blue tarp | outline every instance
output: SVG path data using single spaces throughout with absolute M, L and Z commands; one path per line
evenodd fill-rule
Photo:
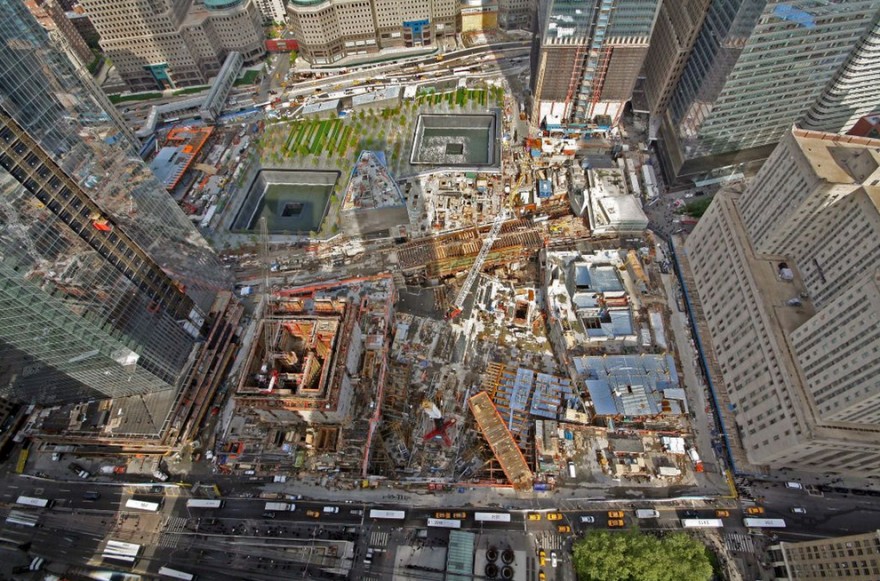
M 801 9 L 785 4 L 778 4 L 774 10 L 774 15 L 779 18 L 810 29 L 815 28 L 816 24 L 814 17 Z

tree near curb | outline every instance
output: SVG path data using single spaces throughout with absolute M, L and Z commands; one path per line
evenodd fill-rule
M 683 533 L 666 534 L 661 538 L 635 530 L 624 532 L 595 531 L 574 544 L 572 558 L 578 581 L 709 581 L 713 575 L 713 569 L 708 550 L 698 541 Z

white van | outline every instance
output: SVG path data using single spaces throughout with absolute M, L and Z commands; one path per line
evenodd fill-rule
M 786 482 L 785 484 L 787 488 L 796 489 L 802 490 L 804 488 L 802 484 L 797 482 Z
M 327 506 L 323 507 L 323 512 L 326 513 L 337 513 L 339 512 L 339 508 L 335 506 Z

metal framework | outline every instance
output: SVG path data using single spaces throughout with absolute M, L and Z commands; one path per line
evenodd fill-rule
M 527 490 L 531 488 L 533 481 L 533 475 L 522 453 L 486 391 L 482 391 L 468 399 L 468 403 L 480 430 L 493 452 L 508 479 L 515 489 L 522 490 Z

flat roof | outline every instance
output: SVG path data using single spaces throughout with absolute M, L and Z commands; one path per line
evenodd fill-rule
M 400 85 L 390 85 L 381 90 L 356 95 L 352 97 L 352 106 L 356 106 L 363 105 L 379 101 L 398 98 L 400 94 L 401 89 Z
M 339 108 L 340 102 L 339 98 L 327 101 L 323 101 L 307 105 L 303 107 L 302 112 L 303 115 L 310 114 L 332 110 Z
M 630 416 L 657 415 L 663 411 L 662 403 L 665 390 L 679 388 L 678 376 L 673 357 L 669 355 L 641 354 L 643 355 L 615 355 L 574 357 L 573 362 L 576 370 L 585 380 L 595 411 L 599 415 L 625 415 Z

